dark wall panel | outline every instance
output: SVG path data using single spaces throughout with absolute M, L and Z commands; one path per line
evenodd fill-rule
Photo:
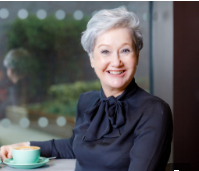
M 199 2 L 174 2 L 174 162 L 187 162 L 192 164 L 192 171 L 199 170 Z

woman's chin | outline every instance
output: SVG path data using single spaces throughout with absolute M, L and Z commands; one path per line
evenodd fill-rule
M 105 75 L 107 76 L 103 78 L 101 77 L 98 78 L 101 80 L 102 87 L 105 88 L 109 89 L 109 90 L 113 89 L 124 90 L 128 85 L 132 79 L 131 78 L 129 75 L 126 75 L 122 77 L 110 77 L 110 75 Z
M 109 83 L 109 87 L 115 89 L 124 89 L 127 87 L 125 86 L 127 82 L 125 81 L 119 81 L 113 80 L 115 81 L 110 81 Z

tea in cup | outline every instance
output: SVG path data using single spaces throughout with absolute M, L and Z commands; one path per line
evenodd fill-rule
M 30 164 L 37 163 L 39 159 L 40 155 L 40 147 L 34 146 L 19 146 L 21 147 L 16 147 L 12 149 L 12 153 L 14 162 L 18 164 Z

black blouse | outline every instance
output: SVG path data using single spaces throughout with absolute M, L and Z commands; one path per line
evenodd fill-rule
M 74 128 L 72 137 L 69 139 L 53 140 L 41 142 L 31 141 L 31 145 L 40 146 L 41 148 L 41 156 L 47 156 L 45 157 L 56 156 L 60 158 L 77 159 L 75 171 L 164 171 L 170 155 L 173 128 L 171 111 L 167 103 L 157 97 L 153 96 L 136 85 L 134 78 L 123 93 L 115 98 L 113 96 L 106 98 L 102 88 L 101 91 L 92 91 L 81 94 L 77 107 L 76 123 Z

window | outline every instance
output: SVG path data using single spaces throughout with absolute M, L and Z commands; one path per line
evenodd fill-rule
M 90 65 L 88 56 L 81 46 L 80 42 L 81 32 L 85 30 L 88 20 L 98 11 L 105 8 L 109 9 L 118 7 L 123 5 L 138 15 L 140 19 L 144 38 L 144 47 L 140 53 L 138 69 L 135 76 L 137 84 L 146 90 L 149 90 L 149 2 L 89 2 L 62 2 L 41 2 L 37 1 L 31 2 L 6 2 L 1 2 L 0 17 L 0 29 L 4 31 L 0 31 L 0 132 L 0 145 L 3 145 L 32 140 L 39 141 L 62 138 L 70 138 L 75 122 L 75 117 L 76 107 L 79 95 L 83 92 L 93 90 L 100 90 L 101 85 Z

